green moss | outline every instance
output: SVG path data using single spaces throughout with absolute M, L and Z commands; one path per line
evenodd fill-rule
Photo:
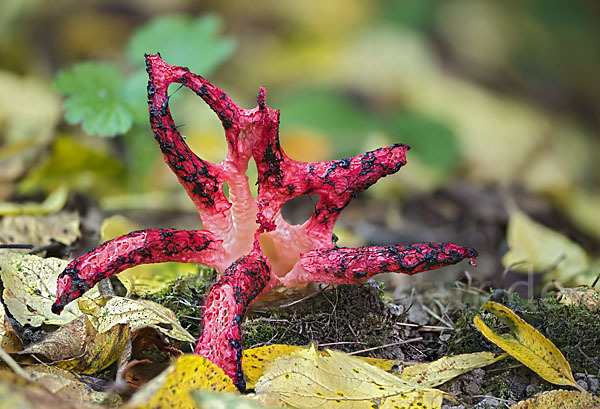
M 256 312 L 247 319 L 243 326 L 244 338 L 243 347 L 250 348 L 263 345 L 280 343 L 296 345 L 306 345 L 312 342 L 320 344 L 329 344 L 333 348 L 345 351 L 354 351 L 382 345 L 395 333 L 393 326 L 396 317 L 391 317 L 387 312 L 387 307 L 381 298 L 381 290 L 369 284 L 360 285 L 340 285 L 287 308 L 272 309 L 264 312 Z
M 204 299 L 214 282 L 216 275 L 216 270 L 210 267 L 202 265 L 198 265 L 198 272 L 179 277 L 177 280 L 171 282 L 159 292 L 145 296 L 144 298 L 158 303 L 174 311 L 182 326 L 194 336 L 198 335 L 200 320 L 202 316 L 202 310 Z

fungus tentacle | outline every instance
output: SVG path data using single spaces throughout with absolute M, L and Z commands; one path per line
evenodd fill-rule
M 271 278 L 271 272 L 269 263 L 256 242 L 251 252 L 235 261 L 223 274 L 218 281 L 211 289 L 206 301 L 203 316 L 203 328 L 194 353 L 205 357 L 223 369 L 226 374 L 234 381 L 240 390 L 246 389 L 242 371 L 242 355 L 241 324 L 249 305 L 264 288 Z
M 287 287 L 310 281 L 332 284 L 350 284 L 362 282 L 377 274 L 384 273 L 402 273 L 412 275 L 420 272 L 439 268 L 445 266 L 455 264 L 465 259 L 474 259 L 477 255 L 476 250 L 451 243 L 431 243 L 427 242 L 402 246 L 376 246 L 353 248 L 341 248 L 317 249 L 301 255 L 298 264 L 281 280 Z
M 150 229 L 132 232 L 108 241 L 69 263 L 65 269 L 58 277 L 57 301 L 52 305 L 52 311 L 59 314 L 66 304 L 79 297 L 100 281 L 105 278 L 137 265 L 172 261 L 188 263 L 201 263 L 219 268 L 224 255 L 221 240 L 209 231 L 203 230 Z

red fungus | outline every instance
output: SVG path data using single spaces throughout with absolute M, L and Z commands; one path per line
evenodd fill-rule
M 241 363 L 242 355 L 240 325 L 247 308 L 257 296 L 280 283 L 291 286 L 312 282 L 333 283 L 359 283 L 378 273 L 393 272 L 412 274 L 456 263 L 477 256 L 476 250 L 449 243 L 425 243 L 402 246 L 339 248 L 332 242 L 332 231 L 339 214 L 351 200 L 382 177 L 396 172 L 404 165 L 407 146 L 396 144 L 347 159 L 310 163 L 294 161 L 285 155 L 278 142 L 279 112 L 265 105 L 265 87 L 260 90 L 257 107 L 249 110 L 241 109 L 225 93 L 202 77 L 192 73 L 187 68 L 168 65 L 157 55 L 147 55 L 148 99 L 151 126 L 166 161 L 197 207 L 205 230 L 150 229 L 131 233 L 109 241 L 71 262 L 58 278 L 58 298 L 52 309 L 58 314 L 67 303 L 80 296 L 100 280 L 135 265 L 171 261 L 200 263 L 212 266 L 223 272 L 206 299 L 201 335 L 194 351 L 221 367 L 242 390 L 244 385 Z M 191 151 L 180 134 L 170 114 L 168 88 L 171 83 L 178 83 L 191 89 L 206 102 L 222 121 L 228 146 L 227 156 L 219 164 L 204 161 Z M 321 195 L 312 217 L 302 225 L 290 225 L 282 219 L 281 210 L 286 200 L 310 193 Z M 255 200 L 250 192 L 246 171 L 251 157 L 256 162 L 258 173 L 258 194 Z M 223 192 L 223 183 L 229 184 L 229 201 Z

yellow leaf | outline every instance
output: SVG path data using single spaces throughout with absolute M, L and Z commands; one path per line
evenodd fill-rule
M 60 316 L 52 313 L 51 306 L 56 299 L 57 278 L 69 262 L 55 258 L 43 258 L 33 255 L 27 255 L 16 253 L 2 253 L 0 260 L 0 275 L 4 284 L 3 299 L 7 308 L 16 320 L 22 325 L 28 324 L 35 327 L 45 324 L 61 325 L 71 321 L 82 314 L 75 303 L 69 304 Z
M 442 384 L 464 373 L 493 363 L 508 356 L 508 354 L 494 354 L 490 352 L 479 352 L 475 353 L 465 354 L 455 356 L 443 357 L 433 362 L 427 363 L 422 363 L 411 366 L 405 367 L 400 378 L 411 384 L 421 387 L 434 387 Z
M 306 348 L 299 346 L 288 345 L 282 344 L 276 344 L 249 349 L 243 351 L 243 356 L 242 365 L 247 389 L 253 389 L 256 383 L 270 365 L 279 357 L 283 355 L 288 355 L 293 352 L 299 351 Z M 396 362 L 395 360 L 389 360 L 357 356 L 357 358 L 371 365 L 378 367 L 385 371 L 391 371 Z M 317 351 L 317 353 L 328 356 L 328 353 L 323 351 Z
M 266 346 L 244 350 L 243 353 L 242 366 L 247 389 L 254 389 L 256 383 L 270 365 L 279 357 L 283 355 L 288 355 L 293 352 L 303 349 L 304 347 L 288 345 L 269 345 Z
M 511 406 L 511 409 L 546 409 L 550 408 L 557 409 L 580 409 L 584 408 L 589 409 L 596 409 L 600 408 L 600 398 L 594 396 L 585 392 L 577 391 L 553 390 L 540 393 L 531 398 L 519 402 Z
M 574 379 L 569 364 L 555 345 L 530 325 L 505 306 L 495 302 L 487 302 L 482 306 L 510 328 L 514 335 L 507 334 L 501 335 L 497 334 L 485 324 L 479 316 L 474 317 L 475 327 L 489 340 L 504 350 L 516 359 L 534 371 L 547 381 L 555 384 L 572 386 L 581 389 Z
M 194 337 L 182 327 L 174 313 L 169 309 L 159 304 L 145 300 L 136 300 L 120 297 L 111 297 L 109 298 L 99 298 L 92 300 L 84 300 L 79 303 L 80 309 L 90 316 L 95 327 L 99 333 L 103 333 L 109 330 L 116 325 L 123 324 L 128 324 L 132 332 L 145 327 L 151 327 L 172 338 L 184 341 L 191 342 L 195 341 Z
M 502 261 L 503 265 L 516 271 L 527 272 L 546 272 L 545 280 L 557 279 L 566 284 L 588 270 L 590 266 L 588 255 L 580 246 L 561 234 L 550 229 L 534 221 L 524 213 L 515 208 L 511 210 L 507 234 L 508 243 L 511 249 L 504 255 Z
M 196 408 L 193 400 L 190 396 L 189 392 L 196 389 L 223 392 L 236 392 L 237 390 L 230 378 L 218 367 L 205 358 L 195 355 L 188 354 L 179 358 L 166 370 L 134 394 L 126 409 L 166 409 L 175 408 L 179 409 Z
M 197 264 L 183 263 L 167 262 L 169 263 L 149 264 L 136 266 L 128 269 L 122 272 L 117 276 L 130 293 L 137 295 L 142 295 L 155 292 L 165 287 L 166 284 L 178 278 L 179 276 L 198 272 Z M 120 215 L 114 215 L 104 220 L 101 227 L 101 242 L 106 241 L 119 236 L 143 228 L 140 225 Z
M 382 409 L 414 405 L 431 408 L 440 408 L 443 397 L 448 395 L 441 391 L 429 388 L 416 388 L 397 377 L 380 369 L 368 364 L 357 358 L 334 350 L 327 350 L 328 356 L 318 354 L 314 347 L 281 356 L 271 365 L 257 383 L 255 388 L 258 395 L 269 394 L 278 396 L 281 402 L 292 407 L 347 408 L 366 408 L 370 407 Z
M 68 190 L 66 185 L 61 185 L 52 191 L 42 203 L 34 202 L 17 203 L 11 202 L 0 202 L 0 216 L 15 215 L 38 215 L 58 212 L 62 209 L 66 202 L 68 194 Z
M 265 407 L 253 401 L 246 395 L 242 395 L 230 393 L 221 393 L 197 390 L 193 390 L 191 393 L 192 398 L 196 405 L 197 409 L 227 409 L 232 408 L 239 409 L 261 409 Z

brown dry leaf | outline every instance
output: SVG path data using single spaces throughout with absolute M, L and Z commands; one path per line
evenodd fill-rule
M 54 332 L 50 334 L 40 341 L 36 343 L 32 343 L 25 349 L 18 354 L 23 355 L 34 354 L 43 356 L 52 361 L 59 361 L 72 358 L 72 357 L 79 356 L 83 353 L 86 336 L 86 319 L 83 314 L 76 319 L 62 326 Z
M 600 309 L 600 293 L 595 288 L 585 285 L 563 289 L 557 294 L 557 298 L 560 303 L 564 305 L 584 305 L 592 311 L 596 311 Z
M 51 307 L 56 298 L 57 284 L 57 278 L 69 262 L 55 258 L 43 258 L 33 255 L 27 255 L 10 252 L 0 254 L 0 276 L 4 285 L 3 298 L 6 307 L 17 321 L 22 325 L 28 324 L 34 327 L 44 324 L 61 325 L 69 322 L 81 315 L 76 303 L 70 303 L 60 315 L 52 314 Z
M 172 338 L 193 343 L 196 339 L 187 331 L 182 327 L 174 313 L 169 309 L 159 304 L 145 300 L 137 300 L 121 297 L 102 297 L 91 300 L 84 300 L 79 303 L 80 308 L 88 315 L 99 333 L 105 332 L 109 330 L 114 326 L 120 324 L 128 324 L 132 332 L 145 327 L 151 327 Z
M 479 352 L 474 353 L 443 357 L 433 362 L 416 364 L 416 365 L 405 367 L 400 378 L 409 383 L 421 387 L 434 387 L 442 384 L 462 374 L 470 371 L 496 362 L 508 356 L 508 354 L 494 354 L 490 352 Z
M 22 355 L 29 354 L 42 355 L 59 367 L 82 374 L 93 374 L 107 367 L 115 361 L 129 340 L 130 332 L 127 324 L 116 325 L 104 333 L 97 332 L 86 316 L 82 315 L 76 320 L 64 325 L 41 341 L 31 345 L 19 353 Z
M 195 409 L 194 402 L 190 396 L 189 391 L 198 389 L 225 392 L 236 392 L 237 390 L 230 378 L 218 367 L 205 358 L 195 355 L 188 354 L 179 358 L 166 370 L 133 395 L 126 408 L 131 409 L 168 409 L 172 408 L 185 409 Z
M 475 327 L 488 339 L 535 372 L 547 381 L 555 384 L 572 386 L 582 390 L 580 386 L 574 380 L 569 363 L 554 344 L 521 318 L 508 308 L 498 303 L 489 301 L 481 307 L 487 310 L 508 326 L 513 334 L 507 334 L 499 335 L 487 326 L 479 316 L 474 317 Z
M 77 405 L 90 404 L 100 404 L 111 398 L 112 402 L 116 399 L 106 392 L 99 392 L 92 389 L 86 384 L 80 381 L 77 376 L 66 370 L 54 366 L 36 365 L 23 367 L 24 369 L 31 377 L 35 381 L 52 393 L 73 404 Z
M 136 390 L 140 388 L 158 375 L 170 365 L 170 358 L 178 357 L 184 354 L 181 351 L 172 346 L 165 341 L 163 336 L 154 328 L 146 327 L 134 332 L 131 341 L 131 347 L 126 355 L 122 354 L 119 360 L 119 367 L 117 377 L 124 382 L 129 390 Z M 157 354 L 156 350 L 166 352 L 166 354 Z
M 58 409 L 70 409 L 89 408 L 93 405 L 77 404 L 73 404 L 56 396 L 36 382 L 25 379 L 11 372 L 2 370 L 0 373 L 0 409 L 45 409 L 49 408 Z
M 546 409 L 550 408 L 555 409 L 596 409 L 600 408 L 600 398 L 594 396 L 588 393 L 579 391 L 553 390 L 540 393 L 531 398 L 519 402 L 511 406 L 511 409 Z
M 0 345 L 2 349 L 9 353 L 14 353 L 22 350 L 23 346 L 22 342 L 19 336 L 13 328 L 10 323 L 7 319 L 6 315 L 6 311 L 3 304 L 0 303 Z
M 415 405 L 415 407 L 440 408 L 444 397 L 450 397 L 444 391 L 428 388 L 418 388 L 389 373 L 366 363 L 355 357 L 337 351 L 327 350 L 328 356 L 318 354 L 314 347 L 278 357 L 257 382 L 255 389 L 257 394 L 276 395 L 282 404 L 294 407 L 345 408 L 355 408 L 376 407 L 382 409 Z
M 69 245 L 75 242 L 80 236 L 80 220 L 77 212 L 71 212 L 65 211 L 52 214 L 35 216 L 27 215 L 5 216 L 0 221 L 0 243 L 21 244 L 30 244 L 36 247 L 48 245 L 54 242 L 59 242 L 65 245 Z
M 243 351 L 243 358 L 242 362 L 244 377 L 246 381 L 246 389 L 253 389 L 256 383 L 270 365 L 279 357 L 283 355 L 288 355 L 293 352 L 299 351 L 305 349 L 304 347 L 281 344 L 275 344 L 266 346 L 249 349 Z M 380 368 L 385 371 L 391 371 L 396 362 L 395 360 L 389 360 L 358 356 L 355 357 L 369 364 Z M 330 355 L 324 351 L 317 351 L 317 353 L 327 356 Z

